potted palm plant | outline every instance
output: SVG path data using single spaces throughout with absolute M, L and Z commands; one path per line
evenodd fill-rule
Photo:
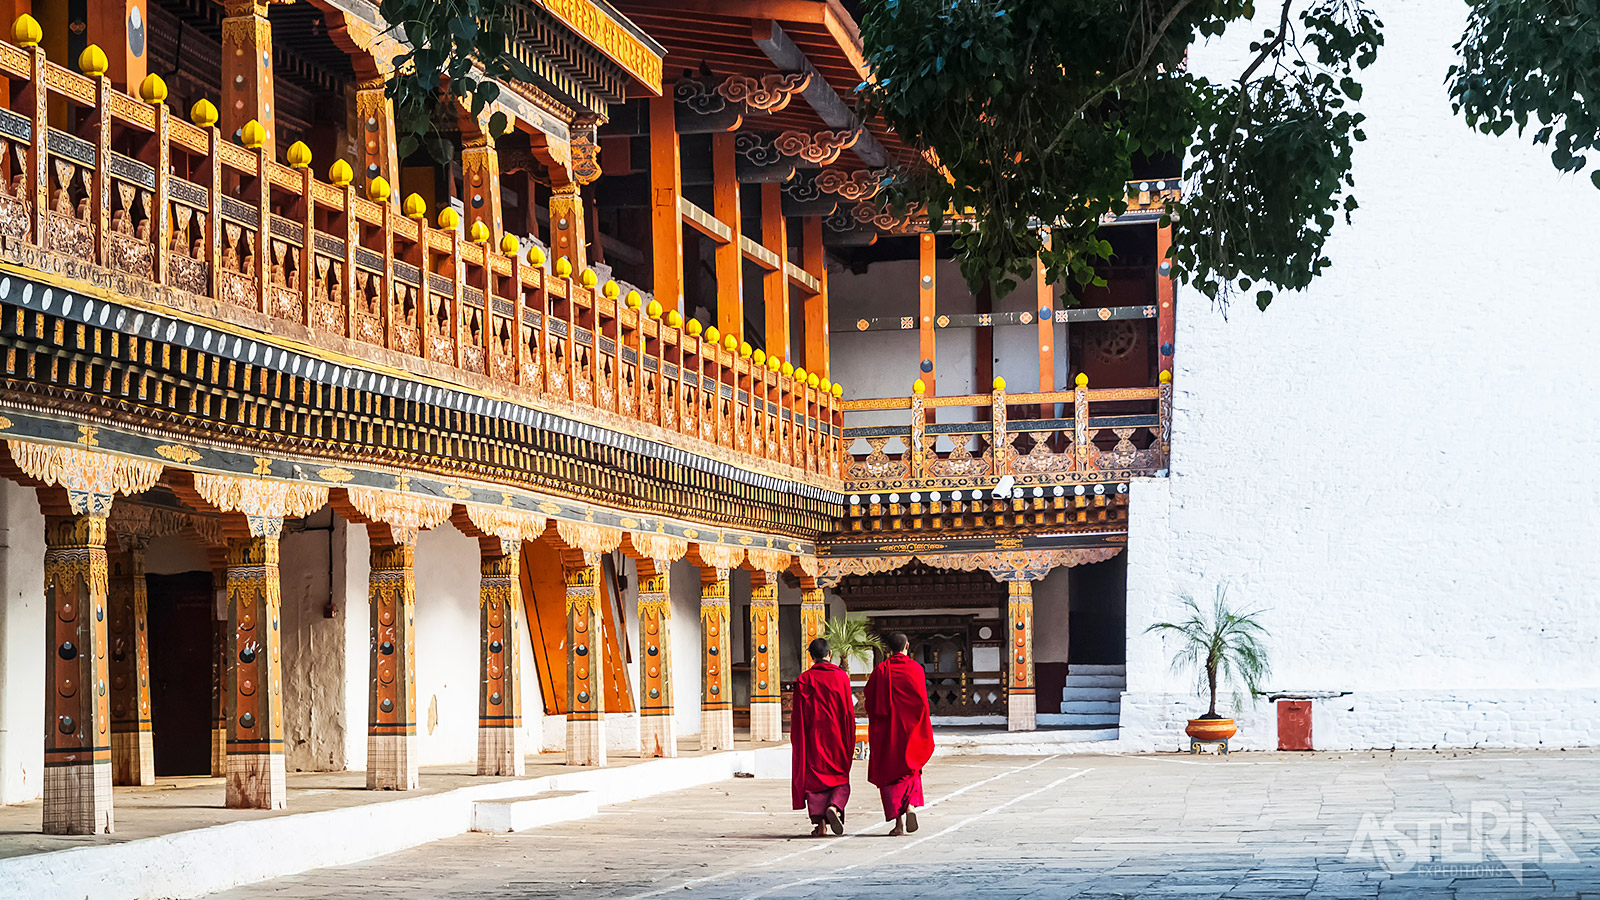
M 1261 610 L 1244 613 L 1236 612 L 1227 604 L 1225 587 L 1219 586 L 1211 610 L 1204 610 L 1191 596 L 1182 598 L 1187 616 L 1180 622 L 1154 622 L 1145 631 L 1173 635 L 1178 640 L 1172 658 L 1173 670 L 1195 672 L 1197 694 L 1210 697 L 1208 711 L 1199 718 L 1189 720 L 1186 732 L 1195 742 L 1225 741 L 1238 731 L 1232 718 L 1223 718 L 1216 710 L 1219 686 L 1232 688 L 1234 707 L 1242 706 L 1247 695 L 1253 698 L 1271 669 L 1264 641 L 1268 633 L 1259 619 Z
M 874 651 L 882 651 L 884 646 L 881 639 L 871 630 L 866 619 L 832 618 L 825 622 L 822 635 L 827 642 L 840 667 L 850 672 L 850 659 L 865 656 L 870 660 Z

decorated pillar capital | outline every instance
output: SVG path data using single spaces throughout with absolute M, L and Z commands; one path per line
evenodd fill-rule
M 108 674 L 106 609 L 108 586 L 105 515 L 45 515 L 44 588 L 47 613 L 43 827 L 47 834 L 99 834 L 113 831 L 110 711 L 107 687 Z
M 8 438 L 7 445 L 13 459 L 24 474 L 46 485 L 64 487 L 72 514 L 101 517 L 108 516 L 114 496 L 141 493 L 152 488 L 163 472 L 162 464 L 89 449 L 85 447 L 47 444 Z

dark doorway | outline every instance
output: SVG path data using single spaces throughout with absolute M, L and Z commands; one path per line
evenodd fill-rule
M 215 596 L 211 572 L 190 572 L 177 575 L 147 575 L 150 647 L 151 711 L 156 775 L 207 775 L 211 773 L 212 681 L 215 633 Z
M 1069 578 L 1069 662 L 1075 665 L 1121 665 L 1125 663 L 1126 645 L 1126 611 L 1127 553 L 1123 552 L 1109 560 L 1071 568 Z

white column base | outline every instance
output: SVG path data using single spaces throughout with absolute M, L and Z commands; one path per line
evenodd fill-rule
M 514 726 L 481 726 L 478 730 L 477 775 L 525 776 L 525 762 L 521 728 Z
M 1023 731 L 1033 731 L 1037 729 L 1036 711 L 1037 707 L 1036 696 L 1031 693 L 1019 695 L 1014 693 L 1008 697 L 1008 731 L 1014 732 Z
M 731 709 L 722 709 L 718 710 L 702 710 L 701 751 L 716 751 L 733 749 L 734 743 L 733 717 Z
M 670 712 L 660 715 L 640 715 L 640 746 L 641 754 L 646 757 L 675 758 L 677 754 L 676 730 L 672 714 Z
M 606 749 L 603 719 L 573 720 L 569 715 L 567 723 L 566 748 L 566 764 L 577 766 L 598 766 L 602 767 L 606 765 Z
M 113 832 L 112 787 L 112 768 L 110 760 L 89 764 L 46 767 L 43 773 L 43 831 L 47 834 L 108 834 Z
M 247 753 L 236 752 L 228 754 L 226 762 L 226 807 L 250 809 L 282 809 L 286 807 L 286 778 L 285 761 L 282 753 Z
M 778 742 L 782 740 L 782 720 L 781 701 L 775 699 L 763 702 L 751 701 L 751 740 L 759 742 Z
M 418 767 L 415 749 L 415 735 L 374 735 L 369 733 L 368 744 L 368 756 L 366 765 L 367 789 L 405 791 L 416 789 L 418 782 Z

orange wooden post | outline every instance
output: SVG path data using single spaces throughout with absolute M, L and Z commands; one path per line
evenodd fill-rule
M 829 377 L 828 290 L 825 266 L 825 252 L 822 241 L 822 218 L 814 216 L 803 219 L 802 250 L 806 271 L 818 280 L 818 292 L 804 300 L 805 341 L 805 369 L 822 377 Z
M 735 134 L 726 132 L 712 134 L 713 196 L 713 215 L 732 230 L 732 239 L 715 248 L 715 273 L 717 289 L 717 327 L 722 333 L 740 336 L 744 334 L 743 289 L 743 255 L 741 247 L 741 226 L 739 184 L 736 171 Z
M 1157 229 L 1158 290 L 1157 335 L 1159 356 L 1158 371 L 1172 372 L 1173 366 L 1175 329 L 1175 288 L 1172 273 L 1172 264 L 1168 256 L 1173 240 L 1173 226 Z
M 1039 392 L 1051 392 L 1056 391 L 1054 355 L 1054 302 L 1051 288 L 1046 281 L 1046 273 L 1042 258 L 1036 257 L 1035 265 L 1036 295 L 1036 309 L 1039 346 Z M 1039 415 L 1043 418 L 1054 418 L 1054 404 L 1041 404 Z M 1049 249 L 1051 239 L 1049 231 L 1041 229 L 1041 239 L 1045 248 Z
M 378 79 L 361 83 L 356 92 L 357 127 L 359 136 L 363 183 L 368 185 L 374 177 L 383 177 L 391 187 L 390 203 L 398 203 L 401 196 L 392 103 L 385 95 L 385 80 Z
M 247 122 L 253 119 L 259 122 L 265 131 L 266 139 L 263 145 L 271 155 L 276 145 L 275 112 L 271 28 L 267 15 L 268 0 L 227 0 L 221 28 L 222 83 L 221 128 L 229 140 Z
M 580 186 L 576 181 L 553 186 L 549 202 L 549 216 L 551 224 L 551 247 L 554 259 L 567 258 L 573 266 L 573 277 L 580 278 L 588 266 L 586 251 L 584 206 Z M 500 197 L 496 189 L 496 204 Z
M 936 306 L 936 247 L 934 234 L 923 234 L 919 240 L 920 259 L 919 288 L 919 312 L 920 378 L 925 384 L 924 396 L 936 396 L 936 335 L 935 328 Z
M 649 99 L 651 163 L 653 294 L 666 311 L 681 310 L 683 303 L 683 244 L 679 202 L 682 191 L 678 135 L 676 131 L 673 92 L 665 89 L 663 96 Z
M 762 241 L 764 248 L 778 256 L 778 266 L 763 275 L 763 289 L 765 312 L 765 353 L 787 359 L 790 354 L 790 295 L 787 269 L 789 260 L 788 251 L 787 222 L 782 206 L 782 186 L 775 182 L 762 183 Z
M 465 212 L 462 231 L 470 235 L 473 222 L 483 222 L 489 229 L 489 246 L 496 246 L 502 231 L 500 183 L 497 151 L 492 142 L 482 136 L 476 136 L 468 139 L 461 152 L 463 179 L 463 204 Z
M 87 28 L 87 42 L 98 45 L 106 54 L 110 65 L 107 74 L 120 90 L 137 96 L 139 86 L 148 72 L 147 53 L 149 38 L 149 23 L 146 11 L 146 0 L 99 0 L 88 5 Z M 4 25 L 9 28 L 14 16 L 4 18 Z

